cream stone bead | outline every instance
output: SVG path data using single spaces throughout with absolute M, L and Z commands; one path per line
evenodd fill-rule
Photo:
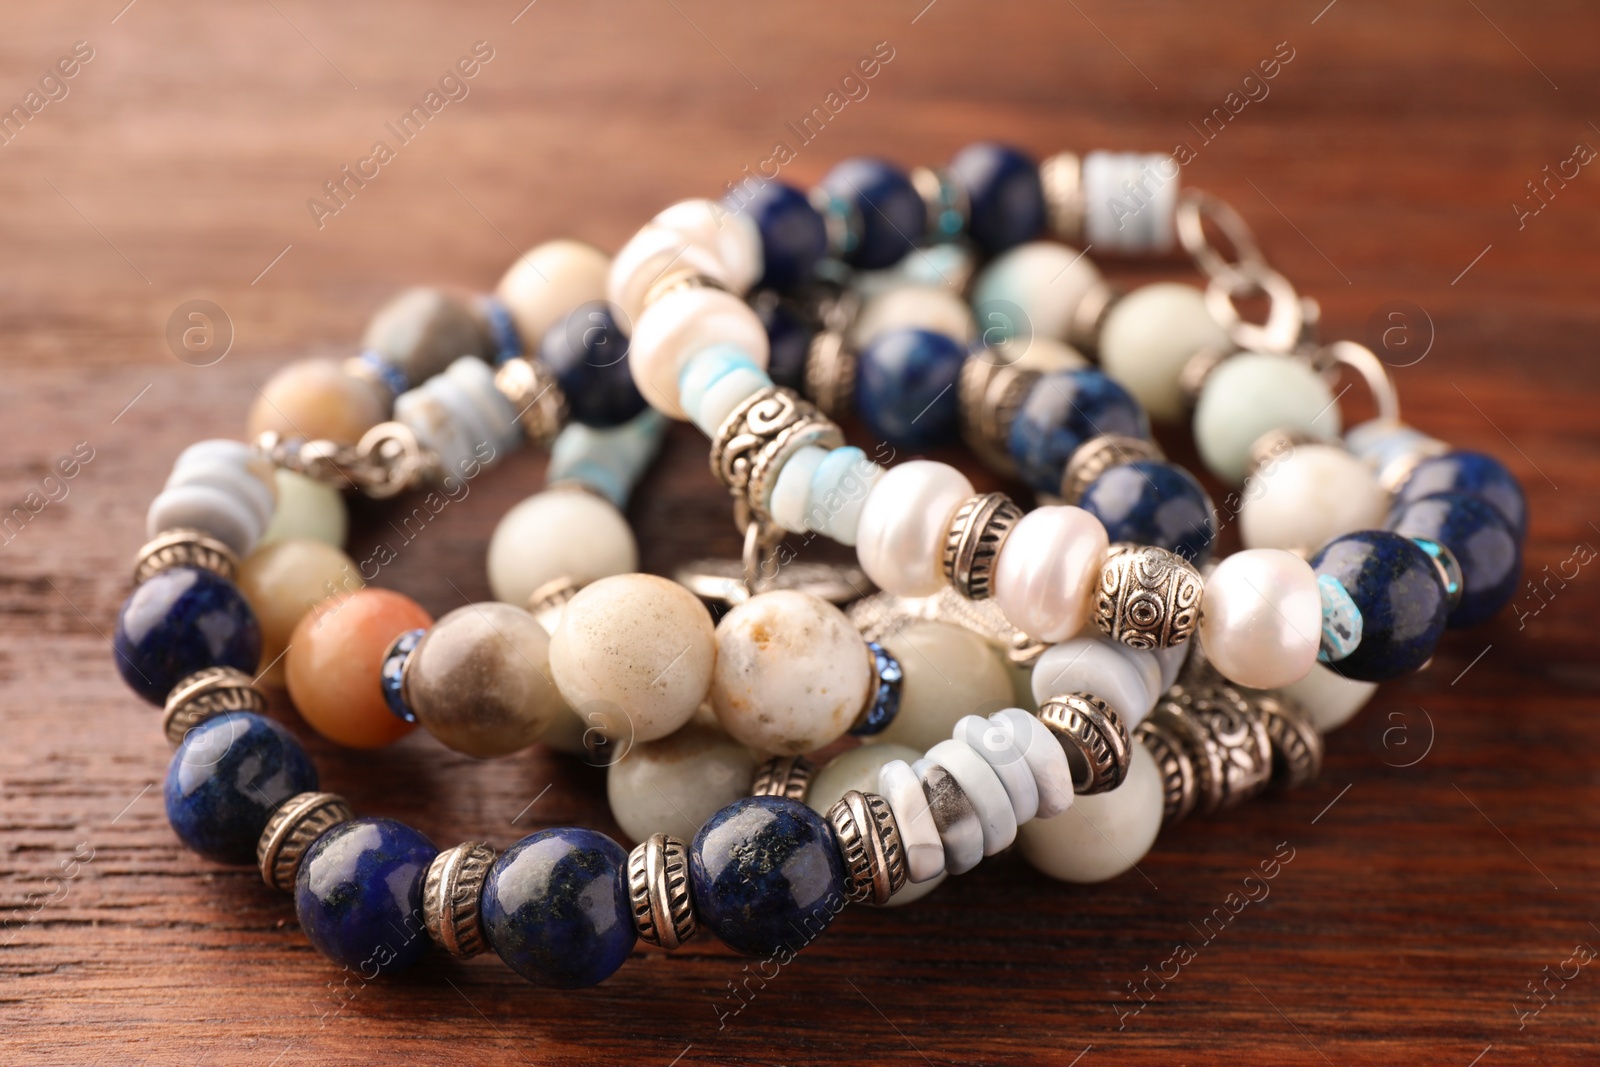
M 611 503 L 588 492 L 554 488 L 534 495 L 513 506 L 497 524 L 488 548 L 487 565 L 489 583 L 497 600 L 525 607 L 534 591 L 554 579 L 568 577 L 582 585 L 607 577 L 636 571 L 639 560 L 634 536 L 623 514 Z
M 1225 345 L 1227 334 L 1208 312 L 1202 290 L 1180 283 L 1157 283 L 1137 288 L 1111 305 L 1105 316 L 1099 339 L 1100 361 L 1105 373 L 1124 386 L 1154 420 L 1175 421 L 1184 417 L 1186 405 L 1178 380 L 1188 359 L 1203 348 Z
M 996 562 L 993 580 L 993 598 L 1008 622 L 1040 641 L 1056 644 L 1079 632 L 1087 619 L 1109 545 L 1107 533 L 1100 521 L 1087 511 L 1073 506 L 1045 506 L 1023 515 L 1003 545 Z
M 1086 692 L 1103 700 L 1119 715 L 1130 732 L 1148 715 L 1160 693 L 1152 690 L 1150 677 L 1138 663 L 1121 651 L 1122 643 L 1097 636 L 1076 638 L 1051 647 L 1042 654 L 1035 665 L 1032 678 L 1033 696 L 1040 705 L 1053 697 Z M 1128 649 L 1148 657 L 1159 685 L 1159 665 L 1151 653 Z
M 975 280 L 972 303 L 981 312 L 988 304 L 1011 318 L 1020 310 L 1026 328 L 1034 336 L 1044 336 L 1061 340 L 1067 339 L 1080 304 L 1103 281 L 1100 273 L 1088 257 L 1077 250 L 1052 241 L 1034 241 L 1017 246 L 994 258 Z
M 716 656 L 716 643 L 711 616 L 699 599 L 681 585 L 650 574 L 624 574 L 601 579 L 581 589 L 565 607 L 551 640 L 550 661 L 555 683 L 569 706 L 607 736 L 636 743 L 666 737 L 691 718 L 710 690 Z
M 967 714 L 986 715 L 1012 704 L 1011 678 L 999 651 L 976 633 L 948 623 L 924 621 L 883 635 L 878 642 L 901 664 L 903 675 L 900 710 L 884 731 L 864 739 L 868 743 L 899 744 L 922 752 L 952 735 L 956 723 Z
M 260 540 L 261 545 L 293 540 L 314 540 L 342 549 L 347 537 L 348 517 L 344 499 L 338 489 L 291 470 L 280 468 L 275 473 L 277 501 L 272 519 Z
M 1340 446 L 1310 443 L 1297 445 L 1290 451 L 1269 461 L 1250 477 L 1242 493 L 1243 502 L 1240 514 L 1240 534 L 1245 547 L 1286 549 L 1308 557 L 1334 537 L 1357 530 L 1381 528 L 1388 506 L 1388 498 L 1369 465 Z
M 510 312 L 526 350 L 535 351 L 547 331 L 581 305 L 606 298 L 605 280 L 610 266 L 609 257 L 593 246 L 573 240 L 553 240 L 538 245 L 517 260 L 498 283 L 496 294 Z
M 1366 682 L 1346 678 L 1318 662 L 1303 678 L 1282 687 L 1283 695 L 1298 703 L 1308 714 L 1316 728 L 1323 733 L 1336 729 L 1351 720 L 1358 711 L 1368 703 L 1378 687 L 1376 683 Z
M 651 406 L 680 422 L 689 418 L 680 405 L 679 381 L 684 367 L 692 356 L 713 345 L 727 343 L 735 345 L 759 368 L 766 368 L 770 348 L 766 330 L 753 310 L 738 297 L 729 292 L 712 288 L 683 288 L 668 293 L 646 308 L 635 324 L 629 351 L 629 365 L 634 382 Z
M 762 753 L 796 755 L 820 749 L 844 735 L 862 711 L 875 684 L 866 643 L 841 610 L 825 600 L 801 592 L 782 590 L 757 595 L 730 610 L 716 627 L 716 662 L 710 696 L 719 720 L 732 738 Z
M 949 519 L 965 500 L 975 494 L 971 482 L 956 468 L 936 461 L 912 460 L 890 468 L 874 483 L 861 509 L 856 542 L 858 561 L 869 578 L 882 589 L 905 596 L 927 596 L 936 592 L 946 584 L 940 560 Z
M 1265 433 L 1275 430 L 1300 433 L 1324 440 L 1338 439 L 1341 426 L 1339 410 L 1329 384 L 1307 363 L 1292 356 L 1251 352 L 1232 356 L 1216 367 L 1206 380 L 1193 416 L 1194 437 L 1202 460 L 1214 475 L 1233 486 L 1243 483 L 1252 444 Z
M 607 794 L 613 816 L 625 835 L 635 843 L 661 832 L 685 842 L 692 841 L 700 828 L 716 811 L 749 794 L 757 760 L 749 750 L 718 732 L 690 724 L 661 739 L 635 744 L 607 769 Z
M 352 560 L 339 548 L 314 540 L 291 540 L 260 546 L 240 563 L 236 584 L 251 606 L 261 627 L 263 672 L 259 680 L 276 687 L 284 684 L 283 656 L 291 636 L 304 614 L 330 597 L 342 600 L 365 585 Z
M 606 297 L 613 304 L 619 328 L 630 335 L 637 329 L 646 307 L 646 301 L 652 287 L 664 279 L 681 272 L 707 277 L 731 290 L 738 289 L 734 275 L 715 248 L 703 245 L 675 230 L 661 225 L 647 224 L 623 246 L 611 263 L 606 279 Z
M 676 232 L 697 246 L 713 250 L 726 270 L 729 283 L 736 293 L 744 294 L 759 279 L 764 269 L 763 249 L 758 225 L 750 214 L 743 212 L 730 212 L 720 202 L 706 199 L 690 199 L 676 203 L 658 213 L 650 223 Z
M 978 335 L 969 306 L 956 294 L 942 288 L 919 286 L 902 286 L 887 291 L 868 300 L 852 328 L 851 338 L 858 351 L 884 332 L 900 329 L 920 329 L 944 335 L 966 346 Z
M 1018 840 L 1021 855 L 1040 872 L 1062 881 L 1083 884 L 1107 881 L 1133 868 L 1149 850 L 1162 826 L 1164 793 L 1161 775 L 1154 759 L 1141 743 L 1134 743 L 1128 776 L 1115 791 L 1076 797 L 1071 808 L 1057 818 L 1032 821 L 1019 829 Z
M 844 751 L 819 770 L 811 782 L 806 803 L 820 814 L 826 815 L 829 809 L 851 790 L 882 795 L 880 779 L 883 766 L 898 760 L 906 766 L 922 757 L 919 751 L 901 745 L 877 744 L 860 746 Z M 940 851 L 938 872 L 923 882 L 909 881 L 892 896 L 886 906 L 900 906 L 920 900 L 943 882 L 945 875 L 942 869 L 942 848 L 929 816 L 925 816 L 932 845 Z M 921 787 L 913 775 L 912 780 L 920 794 Z M 903 848 L 908 845 L 902 832 Z
M 1038 796 L 1036 818 L 1054 818 L 1071 807 L 1075 798 L 1071 765 L 1059 740 L 1036 716 L 1017 708 L 1006 708 L 991 715 L 988 720 L 997 729 L 1009 732 L 1034 778 Z
M 386 406 L 370 384 L 345 372 L 341 364 L 333 360 L 311 359 L 294 362 L 281 369 L 262 386 L 251 407 L 248 419 L 248 435 L 253 439 L 265 432 L 275 432 L 286 438 L 324 439 L 351 444 L 386 417 Z
M 1303 559 L 1279 549 L 1246 549 L 1224 558 L 1206 578 L 1197 633 L 1209 663 L 1232 682 L 1249 688 L 1274 689 L 1302 679 L 1315 665 L 1321 637 L 1321 597 L 1316 575 Z

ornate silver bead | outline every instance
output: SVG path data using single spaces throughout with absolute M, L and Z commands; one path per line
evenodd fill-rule
M 529 442 L 548 448 L 567 421 L 567 401 L 552 371 L 538 360 L 517 357 L 504 361 L 495 372 L 494 383 L 497 390 L 508 399 L 518 413 L 517 419 Z
M 992 578 L 997 557 L 1005 541 L 1023 514 L 1022 509 L 1003 493 L 996 492 L 974 496 L 963 503 L 953 516 L 947 530 L 942 555 L 942 570 L 958 594 L 972 600 L 982 600 L 992 595 Z
M 1095 621 L 1101 632 L 1133 648 L 1151 650 L 1166 648 L 1185 642 L 1193 635 L 1198 621 L 1203 584 L 1200 574 L 1190 563 L 1162 547 L 1113 544 L 1103 567 L 1095 604 Z
M 958 380 L 958 405 L 963 440 L 993 469 L 1004 474 L 1016 474 L 1015 463 L 1010 454 L 1008 444 L 1011 425 L 1024 400 L 1041 376 L 1039 371 L 1020 367 L 996 349 L 989 349 L 965 359 Z
M 1277 693 L 1250 694 L 1247 698 L 1264 725 L 1271 747 L 1271 765 L 1270 784 L 1277 789 L 1296 789 L 1313 783 L 1320 774 L 1324 751 L 1323 740 L 1307 713 L 1298 705 Z
M 270 819 L 257 844 L 257 864 L 264 881 L 271 888 L 292 892 L 301 861 L 312 843 L 326 831 L 353 818 L 353 812 L 343 797 L 327 792 L 308 792 L 295 795 L 278 807 Z
M 668 950 L 675 949 L 692 938 L 698 929 L 690 894 L 688 848 L 682 841 L 658 832 L 633 849 L 628 862 L 628 888 L 637 934 L 645 943 Z
M 751 787 L 751 796 L 779 796 L 802 802 L 806 800 L 812 779 L 817 771 L 816 765 L 803 756 L 773 756 L 758 766 Z
M 744 500 L 754 515 L 765 522 L 771 523 L 770 500 L 777 476 L 785 461 L 795 452 L 812 444 L 829 450 L 845 444 L 840 428 L 810 403 L 789 390 L 775 386 L 762 389 L 736 407 L 720 427 L 712 443 L 710 462 L 713 472 L 735 497 Z
M 1188 358 L 1180 371 L 1178 381 L 1179 390 L 1187 407 L 1195 407 L 1209 377 L 1221 363 L 1240 351 L 1237 345 L 1230 343 L 1222 343 L 1201 348 Z
M 1174 686 L 1151 713 L 1150 720 L 1167 727 L 1185 744 L 1196 771 L 1198 811 L 1206 815 L 1233 806 L 1260 792 L 1268 783 L 1272 770 L 1272 749 L 1265 725 L 1243 696 L 1231 686 L 1197 687 Z
M 1195 765 L 1189 754 L 1192 743 L 1181 737 L 1173 724 L 1152 715 L 1140 723 L 1134 733 L 1135 739 L 1142 743 L 1155 759 L 1163 783 L 1163 824 L 1170 826 L 1188 817 L 1195 809 L 1198 799 L 1198 785 Z
M 136 557 L 133 579 L 136 586 L 167 569 L 180 566 L 195 567 L 210 571 L 231 581 L 235 578 L 238 563 L 236 554 L 224 543 L 198 530 L 185 528 L 178 528 L 163 532 L 143 546 Z
M 833 828 L 846 868 L 846 896 L 852 901 L 884 905 L 907 881 L 908 873 L 903 845 L 896 821 L 886 800 L 879 795 L 850 790 L 828 810 L 827 817 Z
M 485 951 L 486 943 L 481 924 L 481 894 L 486 877 L 497 856 L 494 848 L 483 842 L 466 842 L 438 853 L 425 876 L 423 895 L 423 912 L 424 924 L 432 940 L 453 956 L 465 960 Z
M 1159 446 L 1154 441 L 1118 434 L 1102 434 L 1088 440 L 1073 451 L 1066 464 L 1061 485 L 1060 495 L 1067 504 L 1077 504 L 1088 487 L 1111 467 L 1139 460 L 1158 460 L 1165 457 Z
M 804 367 L 805 393 L 817 406 L 820 411 L 831 418 L 836 418 L 849 412 L 852 405 L 858 369 L 858 358 L 842 333 L 829 329 L 822 329 L 814 335 L 808 349 Z
M 1074 791 L 1082 796 L 1114 790 L 1126 777 L 1131 761 L 1130 739 L 1126 726 L 1120 715 L 1103 700 L 1088 693 L 1075 693 L 1050 698 L 1041 705 L 1037 716 L 1061 742 L 1072 768 Z
M 265 712 L 267 704 L 265 695 L 253 687 L 251 676 L 232 667 L 210 667 L 194 673 L 183 679 L 171 690 L 165 704 L 162 721 L 163 732 L 172 747 L 176 749 L 191 730 L 212 718 L 233 711 Z

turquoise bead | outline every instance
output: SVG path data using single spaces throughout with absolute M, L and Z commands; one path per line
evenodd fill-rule
M 730 344 L 711 346 L 691 357 L 680 376 L 680 405 L 693 423 L 708 436 L 714 436 L 727 416 L 738 403 L 756 392 L 773 384 L 771 378 L 742 349 Z
M 547 482 L 577 481 L 593 489 L 620 508 L 624 508 L 631 490 L 658 450 L 666 425 L 665 418 L 653 410 L 648 410 L 618 428 L 598 429 L 574 422 L 563 429 L 552 445 Z
M 812 476 L 806 512 L 808 527 L 821 533 L 846 546 L 853 546 L 856 542 L 856 533 L 862 508 L 872 486 L 884 470 L 871 461 L 861 449 L 851 445 L 831 450 L 818 466 Z
M 1330 574 L 1323 574 L 1317 577 L 1322 606 L 1321 645 L 1318 655 L 1319 662 L 1329 663 L 1344 659 L 1353 653 L 1360 644 L 1363 626 L 1360 610 L 1338 578 Z

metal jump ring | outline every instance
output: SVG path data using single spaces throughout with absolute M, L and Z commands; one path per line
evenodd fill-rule
M 1383 361 L 1364 345 L 1348 340 L 1340 340 L 1320 348 L 1312 358 L 1312 365 L 1331 381 L 1338 376 L 1337 368 L 1341 365 L 1351 368 L 1366 384 L 1376 403 L 1379 418 L 1398 423 L 1400 416 L 1398 392 Z
M 776 558 L 776 548 L 781 540 L 783 531 L 751 516 L 745 523 L 742 557 L 744 583 L 749 596 L 756 596 L 776 575 L 775 567 L 769 572 L 769 566 Z
M 1266 270 L 1267 263 L 1248 224 L 1232 207 L 1218 197 L 1196 190 L 1185 190 L 1180 194 L 1176 217 L 1176 229 L 1181 244 L 1202 272 L 1212 279 L 1230 277 L 1253 269 Z M 1237 259 L 1230 261 L 1207 237 L 1204 230 L 1204 222 L 1208 217 L 1232 245 Z
M 1276 353 L 1292 352 L 1300 341 L 1305 320 L 1303 307 L 1299 295 L 1287 278 L 1262 263 L 1229 267 L 1224 274 L 1213 275 L 1205 291 L 1205 305 L 1213 317 L 1235 343 L 1244 350 Z M 1266 323 L 1258 324 L 1243 320 L 1234 301 L 1236 297 L 1258 294 L 1268 296 L 1269 308 Z

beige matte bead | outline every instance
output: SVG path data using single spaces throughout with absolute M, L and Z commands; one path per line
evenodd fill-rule
M 1158 835 L 1163 820 L 1163 782 L 1155 760 L 1142 743 L 1134 742 L 1128 776 L 1115 791 L 1076 797 L 1070 809 L 1055 818 L 1030 821 L 1019 829 L 1018 848 L 1028 862 L 1043 873 L 1059 880 L 1083 884 L 1107 881 L 1133 868 L 1146 854 Z
M 571 240 L 552 240 L 538 245 L 523 256 L 509 269 L 498 284 L 496 294 L 509 310 L 527 351 L 536 352 L 545 333 L 579 306 L 605 297 L 605 284 L 610 259 L 594 246 Z
M 757 759 L 748 749 L 717 731 L 689 724 L 666 738 L 635 745 L 607 770 L 607 796 L 618 827 L 633 841 L 642 841 L 658 831 L 688 843 L 711 816 L 734 801 L 749 795 Z
M 271 522 L 259 541 L 261 545 L 299 539 L 316 540 L 342 549 L 347 536 L 348 518 L 345 503 L 339 490 L 291 470 L 280 468 L 275 471 L 277 502 Z
M 386 417 L 385 407 L 371 385 L 346 373 L 340 364 L 332 360 L 309 359 L 292 363 L 277 372 L 260 390 L 251 408 L 248 421 L 249 436 L 253 439 L 266 431 L 276 432 L 285 438 L 323 439 L 353 444 L 368 430 Z
M 904 673 L 899 712 L 884 731 L 865 739 L 866 743 L 905 744 L 921 753 L 952 735 L 955 724 L 969 713 L 985 716 L 1013 704 L 1012 679 L 997 649 L 973 632 L 951 624 L 926 621 L 886 635 L 878 642 L 898 660 Z
M 276 686 L 284 685 L 283 655 L 297 624 L 313 607 L 330 598 L 343 599 L 365 586 L 352 560 L 339 548 L 315 540 L 290 540 L 260 546 L 241 562 L 236 583 L 255 613 L 262 632 L 262 682 Z
M 492 358 L 491 343 L 486 322 L 479 311 L 462 295 L 433 288 L 415 287 L 404 291 L 389 301 L 374 314 L 363 337 L 363 348 L 377 351 L 406 375 L 412 388 L 419 386 L 463 356 L 476 356 L 487 360 Z

